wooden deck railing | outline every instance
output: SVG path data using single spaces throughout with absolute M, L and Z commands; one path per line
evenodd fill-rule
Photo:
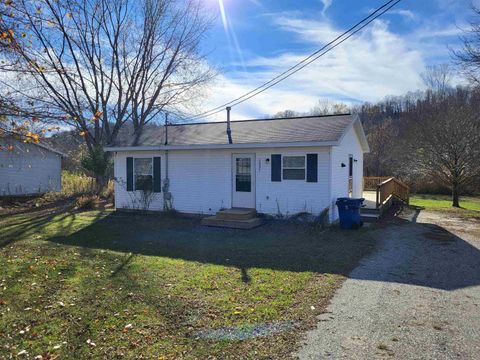
M 376 207 L 378 208 L 388 200 L 390 196 L 394 196 L 408 204 L 409 200 L 410 190 L 408 186 L 399 180 L 393 177 L 364 177 L 364 191 L 376 191 Z
M 376 194 L 376 204 L 377 208 L 381 206 L 386 201 L 387 201 L 390 196 L 394 196 L 408 204 L 409 202 L 409 198 L 410 190 L 408 186 L 402 182 L 397 179 L 392 177 L 384 181 L 377 185 Z
M 378 185 L 386 180 L 390 179 L 390 177 L 364 177 L 364 190 L 369 191 L 376 191 Z

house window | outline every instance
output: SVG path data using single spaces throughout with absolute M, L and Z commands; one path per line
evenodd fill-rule
M 236 192 L 251 192 L 251 158 L 236 158 Z
M 305 156 L 283 156 L 283 180 L 305 180 Z
M 135 158 L 134 161 L 135 190 L 149 191 L 153 191 L 153 162 L 152 158 Z

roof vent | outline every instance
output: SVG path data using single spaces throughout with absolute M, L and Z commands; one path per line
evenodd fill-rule
M 229 144 L 232 144 L 231 128 L 230 125 L 230 113 L 231 107 L 226 107 L 227 113 L 227 130 L 226 130 L 228 138 Z

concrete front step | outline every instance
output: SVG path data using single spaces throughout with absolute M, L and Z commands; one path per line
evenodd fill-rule
M 230 228 L 237 229 L 251 229 L 259 226 L 263 224 L 263 220 L 259 218 L 243 219 L 239 219 L 235 220 L 219 218 L 217 214 L 216 216 L 207 217 L 202 219 L 202 225 L 216 227 Z
M 255 209 L 245 208 L 230 208 L 232 209 L 227 209 L 217 212 L 216 216 L 218 219 L 231 220 L 246 220 L 255 218 L 257 214 Z
M 381 211 L 379 209 L 375 208 L 370 208 L 364 207 L 360 209 L 361 213 L 364 214 L 377 214 Z
M 373 222 L 377 221 L 380 217 L 380 214 L 378 213 L 363 213 L 362 211 L 361 216 L 361 220 L 364 222 Z

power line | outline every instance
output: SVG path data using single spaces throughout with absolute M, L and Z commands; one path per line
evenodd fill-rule
M 232 107 L 240 104 L 265 91 L 291 76 L 304 68 L 316 60 L 332 50 L 362 30 L 371 23 L 402 1 L 403 0 L 390 0 L 366 17 L 325 45 L 301 61 L 265 83 L 237 98 L 229 102 L 194 116 L 193 119 L 204 117 L 208 117 L 224 111 L 226 106 L 230 106 Z

